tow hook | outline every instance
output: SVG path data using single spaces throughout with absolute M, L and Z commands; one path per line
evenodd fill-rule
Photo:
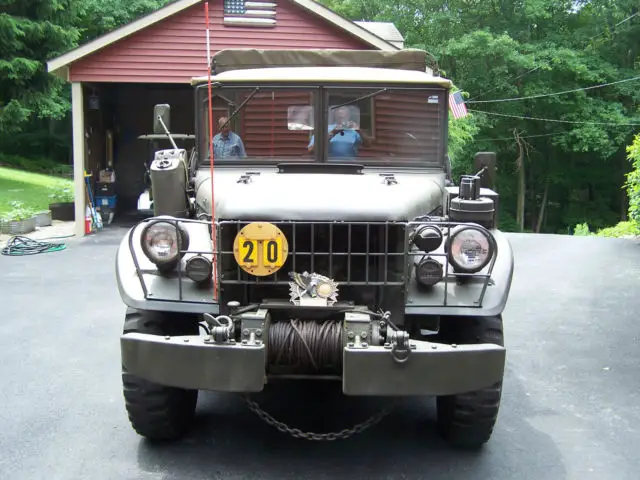
M 409 358 L 411 347 L 409 344 L 409 336 L 408 332 L 400 330 L 396 331 L 389 330 L 387 334 L 387 339 L 390 345 L 392 358 L 398 363 L 405 363 Z
M 227 343 L 232 336 L 234 326 L 233 321 L 229 316 L 223 315 L 216 317 L 204 312 L 205 321 L 209 325 L 210 335 L 204 342 Z M 221 319 L 225 321 L 225 323 L 221 323 Z

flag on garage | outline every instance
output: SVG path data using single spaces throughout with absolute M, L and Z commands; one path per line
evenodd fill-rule
M 468 114 L 461 92 L 459 91 L 449 94 L 449 106 L 453 114 L 456 119 L 464 117 Z
M 276 7 L 275 1 L 260 1 L 238 0 L 224 0 L 224 22 L 227 24 L 231 23 L 242 24 L 265 25 L 275 25 Z

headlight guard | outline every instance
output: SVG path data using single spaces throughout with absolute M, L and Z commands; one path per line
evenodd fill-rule
M 488 265 L 496 252 L 496 248 L 495 241 L 489 232 L 485 229 L 479 226 L 471 225 L 460 225 L 452 229 L 448 241 L 447 250 L 449 261 L 455 271 L 462 273 L 477 273 Z
M 141 246 L 144 253 L 150 261 L 154 263 L 161 272 L 172 270 L 177 266 L 185 251 L 189 246 L 189 235 L 185 228 L 176 220 L 172 218 L 160 218 L 152 220 L 143 228 L 141 235 Z

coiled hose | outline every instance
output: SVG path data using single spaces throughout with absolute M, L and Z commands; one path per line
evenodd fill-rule
M 9 256 L 22 256 L 53 252 L 62 250 L 66 248 L 65 243 L 50 243 L 41 241 L 37 241 L 23 236 L 14 236 L 9 239 L 6 246 L 2 249 L 1 254 Z

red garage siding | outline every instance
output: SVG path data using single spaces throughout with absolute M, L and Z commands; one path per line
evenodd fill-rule
M 149 27 L 71 65 L 70 81 L 154 83 L 188 83 L 192 77 L 206 74 L 206 51 L 204 5 L 198 4 L 170 18 Z M 210 2 L 211 42 L 212 53 L 227 48 L 258 48 L 267 49 L 292 48 L 312 48 L 371 49 L 372 47 L 286 0 L 278 0 L 275 27 L 253 27 L 223 26 L 222 21 L 222 1 Z

